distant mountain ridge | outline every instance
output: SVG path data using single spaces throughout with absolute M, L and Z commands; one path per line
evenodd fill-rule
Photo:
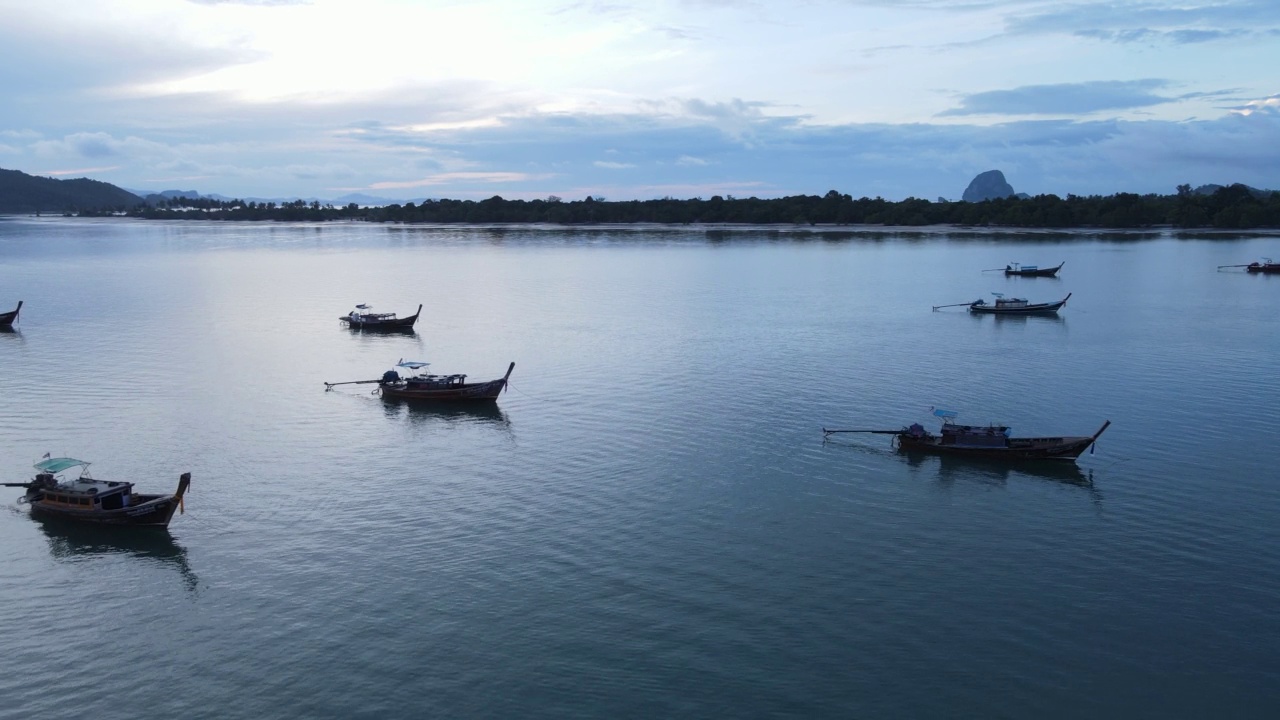
M 425 202 L 429 198 L 401 199 L 391 199 L 359 193 L 351 193 L 331 199 L 315 197 L 243 197 L 235 198 L 215 193 L 204 194 L 194 190 L 165 190 L 157 192 L 132 189 L 128 191 L 143 198 L 147 203 L 152 205 L 181 198 L 215 200 L 221 202 L 229 202 L 237 199 L 246 202 L 265 203 L 272 202 L 280 204 L 302 200 L 308 203 L 315 201 L 336 206 L 343 206 L 353 203 L 363 207 Z
M 53 213 L 75 212 L 83 210 L 103 211 L 108 210 L 126 210 L 143 203 L 143 198 L 111 184 L 85 178 L 63 180 L 29 175 L 17 170 L 0 169 L 0 212 L 5 214 L 46 212 Z
M 1011 197 L 1026 199 L 1032 197 L 1026 193 L 1015 192 L 1000 170 L 990 170 L 978 174 L 969 184 L 962 196 L 963 202 L 980 202 Z M 1227 186 L 1216 184 L 1205 184 L 1192 189 L 1189 185 L 1179 186 L 1178 193 L 1185 191 L 1203 196 L 1210 196 Z M 1256 198 L 1265 198 L 1279 191 L 1260 189 L 1245 185 L 1240 185 Z
M 1207 184 L 1196 187 L 1192 192 L 1198 195 L 1212 195 L 1226 186 L 1215 184 Z M 1255 197 L 1261 198 L 1280 191 L 1260 189 L 1245 185 L 1243 186 Z
M 195 190 L 130 191 L 105 182 L 83 178 L 64 180 L 30 175 L 20 171 L 0 168 L 0 214 L 55 213 L 71 213 L 110 214 L 117 211 L 129 211 L 144 205 L 167 207 L 171 201 L 180 198 L 230 203 L 236 202 L 283 205 L 303 200 L 308 204 L 315 203 L 343 208 L 353 204 L 360 207 L 390 207 L 402 205 L 409 207 L 435 202 L 450 202 L 441 199 L 421 198 L 405 201 L 354 193 L 331 199 L 309 198 L 233 198 L 216 194 L 202 194 Z M 977 175 L 965 191 L 963 200 L 972 202 L 1013 197 L 1025 199 L 1031 197 L 1025 193 L 1016 193 L 999 170 L 991 170 Z M 1178 192 L 1198 196 L 1213 196 L 1225 187 L 1221 185 L 1207 184 L 1192 189 L 1190 185 L 1178 185 Z M 1242 185 L 1231 185 L 1243 189 L 1255 198 L 1264 199 L 1278 195 L 1280 191 L 1260 189 Z

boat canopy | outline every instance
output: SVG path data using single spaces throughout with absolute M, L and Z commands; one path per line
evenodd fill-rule
M 34 468 L 39 472 L 43 473 L 56 474 L 74 467 L 80 467 L 87 468 L 90 464 L 89 462 L 67 457 L 45 459 L 34 464 Z
M 371 309 L 371 306 L 363 303 L 355 305 L 356 309 L 363 310 Z
M 952 419 L 958 417 L 958 413 L 959 412 L 941 409 L 934 409 L 932 414 L 936 417 L 946 419 Z
M 396 366 L 416 370 L 429 366 L 430 362 L 414 361 L 405 361 L 401 359 Z

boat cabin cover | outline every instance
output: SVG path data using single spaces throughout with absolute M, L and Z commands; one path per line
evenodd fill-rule
M 40 491 L 44 502 L 66 505 L 90 507 L 97 506 L 103 510 L 111 510 L 129 506 L 133 482 L 96 480 L 88 475 L 89 462 L 67 457 L 45 459 L 32 465 L 37 472 L 36 481 L 42 484 Z M 81 468 L 81 475 L 73 480 L 57 482 L 54 475 L 77 467 Z

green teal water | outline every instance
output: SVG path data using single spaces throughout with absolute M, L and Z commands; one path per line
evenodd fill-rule
M 951 230 L 864 233 L 740 228 L 432 228 L 393 226 L 183 223 L 0 219 L 0 311 L 26 301 L 17 332 L 0 334 L 0 476 L 22 482 L 44 452 L 92 459 L 94 475 L 169 493 L 186 470 L 195 481 L 168 534 L 104 532 L 39 522 L 17 503 L 18 489 L 0 489 L 0 718 L 834 717 L 1273 717 L 1280 713 L 1280 473 L 1276 472 L 1280 279 L 1215 269 L 1280 253 L 1280 236 L 1143 234 L 997 234 Z M 1030 435 L 1091 434 L 1108 418 L 1114 424 L 1077 466 L 1013 468 L 897 455 L 879 435 L 824 442 L 819 428 L 928 424 L 931 405 Z M 323 382 L 376 378 L 402 357 L 484 381 L 517 366 L 496 409 L 440 411 L 385 403 L 359 384 L 325 392 Z M 1070 302 L 1057 319 L 977 317 L 931 306 L 973 300 L 994 292 Z M 425 304 L 415 335 L 379 336 L 347 332 L 336 320 L 360 302 L 403 314 Z M 1008 279 L 986 268 L 1063 262 L 1060 279 Z

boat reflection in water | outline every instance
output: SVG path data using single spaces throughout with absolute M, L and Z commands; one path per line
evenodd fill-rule
M 59 518 L 32 515 L 49 543 L 51 555 L 58 561 L 77 562 L 115 557 L 147 563 L 176 570 L 188 591 L 195 591 L 198 585 L 198 578 L 189 565 L 186 548 L 176 542 L 167 529 L 150 529 L 145 532 L 120 527 L 89 525 Z
M 1082 469 L 1076 464 L 1056 461 L 1032 460 L 1013 462 L 981 458 L 960 457 L 899 449 L 893 443 L 875 448 L 864 443 L 842 441 L 828 436 L 823 443 L 882 456 L 892 456 L 905 463 L 914 473 L 936 471 L 938 483 L 949 486 L 961 481 L 1003 486 L 1011 479 L 1016 481 L 1022 478 L 1042 480 L 1086 489 L 1096 504 L 1100 504 L 1102 497 L 1095 485 L 1093 470 Z
M 413 423 L 442 423 L 450 425 L 485 425 L 506 428 L 510 428 L 510 422 L 504 411 L 495 403 L 465 403 L 459 404 L 418 402 L 386 397 L 384 394 L 381 398 L 387 417 L 391 419 L 406 417 Z
M 979 323 L 988 322 L 987 317 L 992 318 L 996 326 L 1009 325 L 1028 325 L 1041 324 L 1065 326 L 1067 321 L 1065 317 L 1057 314 L 992 314 L 970 313 L 970 317 Z
M 922 468 L 937 465 L 939 480 L 946 481 L 965 480 L 992 481 L 1002 484 L 1010 479 L 1022 476 L 1036 478 L 1082 487 L 1093 488 L 1093 471 L 1080 468 L 1076 463 L 1030 460 L 1012 464 L 1003 461 L 980 458 L 970 458 L 900 450 L 900 454 L 912 468 Z

